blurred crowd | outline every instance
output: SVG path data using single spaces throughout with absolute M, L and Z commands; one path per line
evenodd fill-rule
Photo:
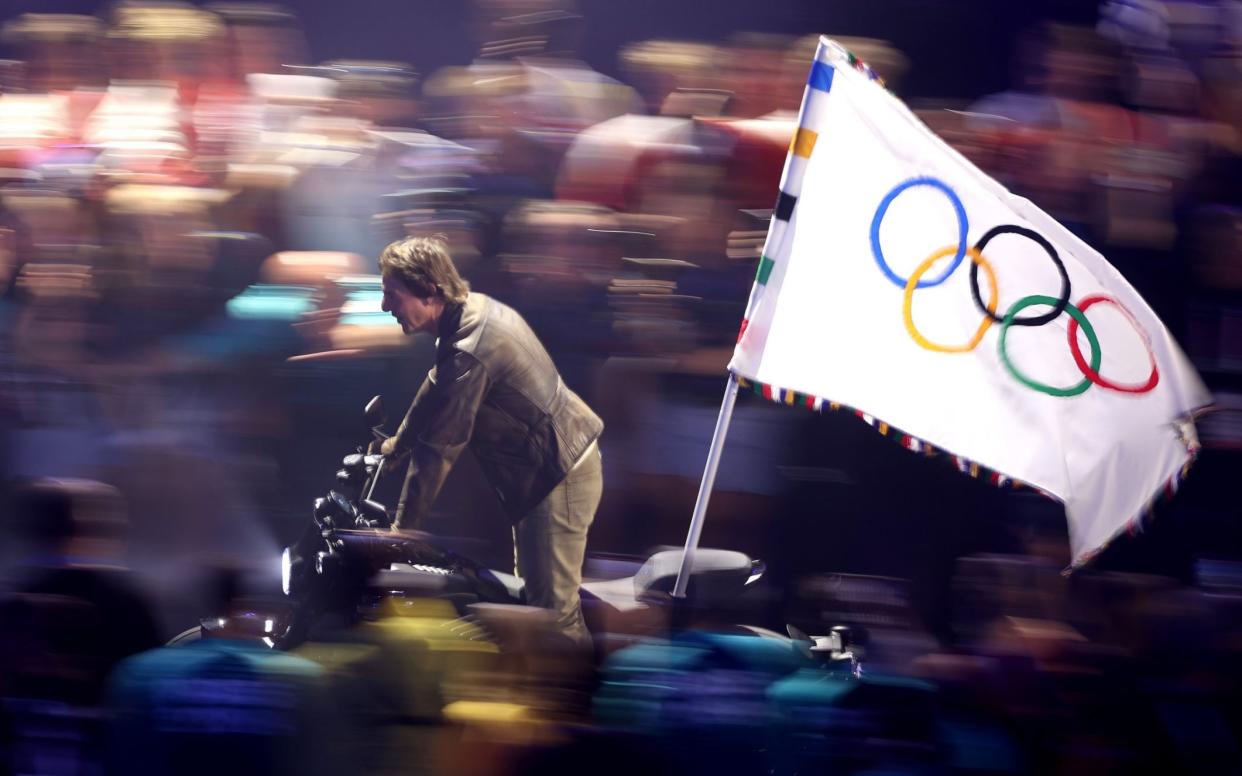
M 618 51 L 616 79 L 578 60 L 584 20 L 570 0 L 473 0 L 476 59 L 422 75 L 404 61 L 314 60 L 296 14 L 274 3 L 116 1 L 95 16 L 35 13 L 4 19 L 0 78 L 0 484 L 6 507 L 0 519 L 0 775 L 241 771 L 517 773 L 549 768 L 877 773 L 1236 772 L 1242 747 L 1238 667 L 1242 561 L 1230 471 L 1242 434 L 1242 7 L 1228 0 L 1106 0 L 1094 27 L 1041 23 L 1018 39 L 1011 90 L 963 102 L 911 96 L 916 113 L 959 152 L 1094 244 L 1154 306 L 1215 391 L 1221 411 L 1204 422 L 1200 484 L 1179 502 L 1206 532 L 1161 547 L 1178 560 L 1140 574 L 1099 568 L 1061 577 L 1068 554 L 1060 512 L 1028 496 L 1001 494 L 901 450 L 856 421 L 742 401 L 736 411 L 704 541 L 772 559 L 766 593 L 699 613 L 698 629 L 675 628 L 656 602 L 642 632 L 588 663 L 546 645 L 538 613 L 483 612 L 464 625 L 433 600 L 382 609 L 293 655 L 273 654 L 250 632 L 144 654 L 208 613 L 247 610 L 247 596 L 274 588 L 279 548 L 296 537 L 343 455 L 367 440 L 361 407 L 374 393 L 403 408 L 433 359 L 429 340 L 408 340 L 381 307 L 376 260 L 382 246 L 401 236 L 443 234 L 464 277 L 526 316 L 571 386 L 604 417 L 605 497 L 591 537 L 589 575 L 613 575 L 654 546 L 682 542 L 817 37 L 743 32 L 721 41 L 644 40 Z M 479 559 L 504 568 L 507 529 L 478 471 L 465 464 L 450 480 L 428 529 L 479 538 Z M 864 672 L 843 671 L 801 641 L 734 632 L 734 620 L 821 633 L 841 624 Z M 898 93 L 913 62 L 887 40 L 837 37 Z M 208 571 L 227 566 L 246 573 L 221 583 Z

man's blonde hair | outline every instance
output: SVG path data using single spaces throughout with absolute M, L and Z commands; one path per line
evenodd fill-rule
M 460 304 L 465 302 L 470 290 L 468 282 L 459 275 L 447 248 L 447 240 L 442 234 L 429 237 L 408 237 L 390 244 L 380 253 L 379 267 L 382 274 L 390 275 L 403 283 L 412 294 L 424 299 L 439 297 L 450 303 Z

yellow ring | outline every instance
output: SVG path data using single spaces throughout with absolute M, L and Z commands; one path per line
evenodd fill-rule
M 929 341 L 917 330 L 913 318 L 912 310 L 913 294 L 921 277 L 940 259 L 955 254 L 958 249 L 958 245 L 952 245 L 936 252 L 919 265 L 909 278 L 905 287 L 903 306 L 903 315 L 907 331 L 914 341 L 927 350 L 946 353 L 957 353 L 973 351 L 994 321 L 986 315 L 973 337 L 964 345 L 942 345 Z M 986 308 L 992 313 L 996 312 L 998 300 L 998 289 L 996 277 L 992 267 L 975 247 L 967 248 L 967 255 L 986 272 L 991 289 L 991 294 Z

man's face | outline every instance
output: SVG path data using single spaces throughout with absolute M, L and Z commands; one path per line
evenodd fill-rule
M 420 332 L 433 333 L 436 326 L 436 313 L 438 306 L 434 298 L 422 298 L 412 293 L 401 281 L 386 273 L 382 277 L 382 310 L 391 314 L 401 325 L 404 333 L 408 335 Z

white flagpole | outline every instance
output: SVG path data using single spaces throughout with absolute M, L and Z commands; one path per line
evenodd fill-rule
M 717 471 L 723 444 L 726 437 L 739 387 L 736 375 L 730 372 L 725 392 L 709 450 L 688 533 L 679 571 L 672 594 L 676 599 L 685 597 L 695 551 L 698 545 L 706 511 Z

